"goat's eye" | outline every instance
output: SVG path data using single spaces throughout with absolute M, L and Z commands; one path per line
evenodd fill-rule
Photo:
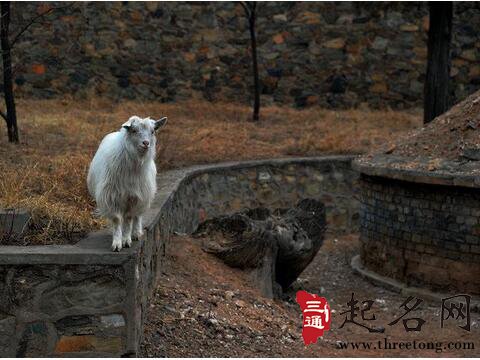
M 135 128 L 131 128 L 131 133 L 135 133 L 133 134 L 137 133 L 137 130 Z
M 151 132 L 152 136 L 153 135 L 155 131 L 153 129 Z

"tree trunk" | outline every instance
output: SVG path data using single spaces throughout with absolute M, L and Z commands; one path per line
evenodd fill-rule
M 252 57 L 253 68 L 254 84 L 254 102 L 253 117 L 253 121 L 259 121 L 260 99 L 259 78 L 258 67 L 257 48 L 255 27 L 256 15 L 255 10 L 253 10 L 249 19 L 249 26 L 251 39 Z
M 10 2 L 1 2 L 1 24 L 0 37 L 2 53 L 3 67 L 3 78 L 4 96 L 6 108 L 5 120 L 7 124 L 8 138 L 9 142 L 19 143 L 19 139 L 15 103 L 13 89 L 12 62 L 11 59 L 11 47 L 9 39 L 10 11 Z
M 215 255 L 224 261 L 227 265 L 244 269 L 250 271 L 254 280 L 264 296 L 271 297 L 278 296 L 292 284 L 313 259 L 323 242 L 326 225 L 325 208 L 321 202 L 311 199 L 305 199 L 298 203 L 296 207 L 288 210 L 276 210 L 273 214 L 267 209 L 262 208 L 213 219 L 201 224 L 195 235 L 204 238 L 203 246 L 204 250 Z
M 449 109 L 450 105 L 449 96 L 450 51 L 450 47 L 452 32 L 453 2 L 433 2 L 429 4 L 430 22 L 428 37 L 428 56 L 427 71 L 424 92 L 424 124 L 429 122 Z

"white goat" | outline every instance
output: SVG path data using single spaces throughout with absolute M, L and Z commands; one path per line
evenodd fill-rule
M 120 251 L 122 247 L 131 247 L 132 238 L 138 239 L 143 234 L 142 215 L 150 206 L 156 191 L 156 166 L 154 161 L 156 144 L 155 131 L 165 125 L 167 121 L 166 116 L 157 121 L 149 118 L 143 119 L 137 116 L 132 116 L 122 127 L 119 131 L 106 135 L 102 141 L 90 165 L 87 181 L 89 193 L 96 199 L 98 213 L 112 222 L 113 234 L 112 251 Z

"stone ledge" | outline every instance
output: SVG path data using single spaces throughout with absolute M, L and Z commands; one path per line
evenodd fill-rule
M 131 248 L 123 249 L 118 253 L 112 252 L 110 248 L 110 235 L 108 231 L 102 230 L 90 234 L 76 244 L 72 245 L 11 246 L 0 246 L 0 264 L 24 264 L 28 259 L 28 263 L 37 264 L 93 264 L 97 263 L 108 264 L 121 264 L 133 258 L 144 239 L 133 243 Z M 354 156 L 327 156 L 323 157 L 312 157 L 290 158 L 271 159 L 229 162 L 213 164 L 192 166 L 187 168 L 160 173 L 157 178 L 158 185 L 158 191 L 150 209 L 145 215 L 145 228 L 150 231 L 158 223 L 162 208 L 169 199 L 173 196 L 180 186 L 200 174 L 256 167 L 264 165 L 273 166 L 312 164 L 331 162 L 341 162 L 349 165 Z
M 417 183 L 422 183 L 436 185 L 457 186 L 475 188 L 480 188 L 480 162 L 439 160 L 432 164 L 433 159 L 421 158 L 410 158 L 383 154 L 367 157 L 366 156 L 352 160 L 352 168 L 360 173 L 367 175 Z M 407 168 L 407 165 L 413 168 Z M 414 162 L 414 166 L 410 165 Z M 431 170 L 428 170 L 429 166 Z
M 453 294 L 433 292 L 427 289 L 415 287 L 411 287 L 406 284 L 385 276 L 379 274 L 364 267 L 362 263 L 360 255 L 355 255 L 351 260 L 350 264 L 354 272 L 366 279 L 375 285 L 383 287 L 406 296 L 414 296 L 437 303 L 441 303 L 442 299 L 450 297 L 456 294 Z M 480 313 L 480 298 L 476 297 L 472 297 L 470 307 L 472 312 Z

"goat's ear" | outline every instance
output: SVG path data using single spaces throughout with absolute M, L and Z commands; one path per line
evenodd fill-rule
M 164 117 L 160 119 L 155 121 L 155 123 L 154 127 L 155 131 L 164 126 L 167 122 L 167 117 Z
M 131 130 L 133 124 L 134 124 L 136 118 L 137 117 L 133 116 L 123 124 L 122 127 L 126 129 L 127 130 Z

